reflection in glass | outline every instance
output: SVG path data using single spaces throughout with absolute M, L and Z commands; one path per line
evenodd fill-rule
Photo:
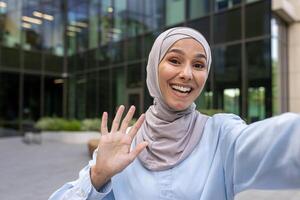
M 241 11 L 240 9 L 237 9 L 215 15 L 214 26 L 214 39 L 215 43 L 227 42 L 241 39 Z
M 144 32 L 145 28 L 144 21 L 144 0 L 128 0 L 128 14 L 127 12 L 128 18 L 127 22 L 128 24 L 128 37 L 133 37 L 138 35 Z
M 98 46 L 100 41 L 98 31 L 99 27 L 99 20 L 100 22 L 99 15 L 99 1 L 97 0 L 90 0 L 89 7 L 89 12 L 88 10 L 89 16 L 89 27 L 88 25 L 89 34 L 88 38 L 89 42 L 88 48 L 90 49 L 99 47 Z
M 240 107 L 240 101 L 236 99 L 240 99 L 241 81 L 241 46 L 239 43 L 238 45 L 224 46 L 218 47 L 213 50 L 213 57 L 215 58 L 213 62 L 214 74 L 214 81 L 215 79 L 214 88 L 214 92 L 213 96 L 214 102 L 214 108 L 221 109 L 229 111 L 231 110 L 239 115 Z M 233 105 L 233 102 L 238 103 L 235 105 Z M 225 104 L 229 103 L 229 105 Z
M 2 8 L 1 11 L 1 27 L 2 27 L 0 31 L 0 41 L 4 46 L 11 47 L 16 47 L 20 45 L 21 33 L 21 22 L 20 24 L 21 18 L 22 6 L 22 2 L 18 0 L 8 0 L 10 1 L 6 1 L 6 8 Z
M 221 10 L 229 8 L 233 8 L 232 7 L 241 3 L 241 0 L 215 0 L 215 10 L 218 11 L 216 10 Z
M 129 39 L 127 44 L 127 48 L 128 60 L 133 60 L 140 59 L 142 55 L 142 50 L 141 46 L 142 42 L 142 38 L 140 37 L 135 37 L 130 39 Z
M 265 110 L 265 89 L 264 87 L 260 87 L 254 88 L 250 87 L 249 89 L 248 87 L 248 102 L 249 100 L 248 107 L 248 120 L 249 122 L 253 122 L 264 119 L 266 115 Z
M 198 18 L 204 16 L 208 14 L 210 10 L 210 0 L 201 0 L 203 1 L 195 0 L 190 0 L 189 3 L 189 19 L 193 19 Z
M 183 22 L 185 19 L 185 1 L 183 0 L 166 0 L 166 8 L 165 6 L 166 12 L 166 26 L 170 26 Z
M 146 0 L 144 1 L 145 17 L 145 31 L 151 31 L 159 29 L 164 25 L 164 1 L 158 0 L 152 0 L 150 1 Z
M 225 89 L 223 93 L 224 98 L 223 107 L 225 112 L 233 113 L 238 115 L 240 114 L 239 107 L 240 89 L 236 88 L 233 88 L 229 89 Z
M 271 60 L 271 50 L 270 39 L 264 39 L 266 40 L 261 40 L 253 42 L 246 43 L 246 61 L 248 72 L 248 81 L 249 88 L 253 87 L 254 88 L 258 88 L 263 87 L 265 92 L 265 101 L 264 103 L 266 107 L 265 111 L 266 117 L 270 117 L 272 114 L 272 83 Z
M 125 31 L 126 33 L 126 1 L 122 0 L 115 0 L 114 14 L 114 26 L 111 31 L 113 41 L 119 41 L 125 38 L 126 34 Z
M 125 97 L 124 93 L 125 89 L 125 80 L 124 71 L 124 67 L 119 68 L 113 69 L 112 79 L 112 99 L 113 103 L 112 107 L 115 108 L 119 106 L 120 105 L 125 105 Z

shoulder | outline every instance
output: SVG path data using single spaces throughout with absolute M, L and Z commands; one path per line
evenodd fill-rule
M 224 129 L 231 129 L 237 126 L 245 126 L 246 124 L 246 122 L 239 116 L 234 114 L 228 113 L 218 113 L 220 114 L 216 114 L 210 117 L 209 122 L 210 120 L 210 123 L 219 128 Z

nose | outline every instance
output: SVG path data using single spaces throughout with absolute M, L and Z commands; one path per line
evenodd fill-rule
M 180 78 L 184 80 L 191 80 L 193 76 L 192 68 L 190 64 L 186 64 L 182 69 L 180 74 Z

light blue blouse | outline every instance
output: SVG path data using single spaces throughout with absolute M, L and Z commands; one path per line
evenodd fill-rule
M 74 200 L 82 199 L 127 200 L 233 200 L 235 195 L 240 192 L 249 189 L 289 189 L 300 188 L 300 115 L 296 114 L 288 113 L 275 117 L 271 118 L 248 125 L 236 115 L 230 114 L 218 114 L 208 119 L 200 142 L 191 154 L 183 161 L 175 167 L 171 169 L 163 171 L 150 171 L 143 167 L 139 160 L 137 159 L 121 172 L 113 177 L 112 180 L 105 185 L 98 191 L 92 186 L 90 178 L 90 168 L 95 162 L 95 153 L 93 158 L 85 168 L 80 171 L 79 178 L 75 181 L 67 183 L 54 193 L 49 200 L 59 200 L 63 199 Z

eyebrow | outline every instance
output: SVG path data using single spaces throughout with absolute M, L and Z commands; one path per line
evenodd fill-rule
M 185 54 L 182 50 L 178 49 L 172 49 L 166 53 L 173 53 L 171 52 L 182 54 L 180 55 L 185 55 Z M 197 53 L 195 57 L 198 58 L 205 58 L 207 61 L 206 55 L 201 53 Z

